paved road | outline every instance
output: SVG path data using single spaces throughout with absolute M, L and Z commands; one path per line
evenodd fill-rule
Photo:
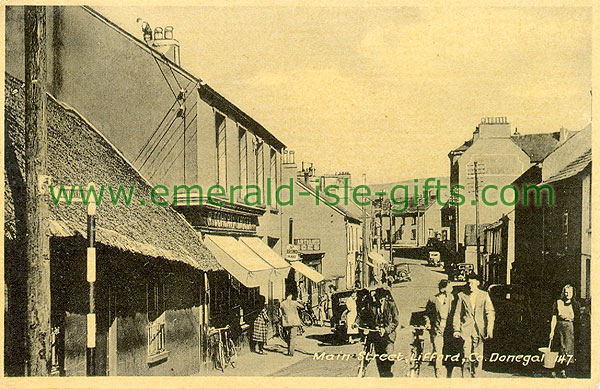
M 410 355 L 410 344 L 412 340 L 412 333 L 408 326 L 412 313 L 423 310 L 428 297 L 436 292 L 439 280 L 447 276 L 440 270 L 425 266 L 423 261 L 411 259 L 402 260 L 410 264 L 412 276 L 412 281 L 394 285 L 391 292 L 397 304 L 400 316 L 400 324 L 397 330 L 397 337 L 394 352 L 404 355 Z M 275 376 L 343 376 L 350 377 L 355 376 L 359 362 L 353 358 L 346 360 L 337 359 L 336 352 L 348 355 L 359 353 L 363 347 L 359 344 L 336 346 L 328 345 L 324 342 L 316 349 L 320 352 L 324 351 L 328 354 L 333 354 L 334 360 L 315 360 L 311 357 L 307 357 L 293 364 L 274 373 Z M 394 364 L 392 371 L 396 377 L 406 376 L 408 372 L 408 367 L 406 363 L 401 361 Z M 368 367 L 366 377 L 378 377 L 376 365 L 373 361 Z M 422 366 L 422 376 L 433 376 L 433 369 L 429 366 Z M 430 346 L 427 338 L 425 349 L 429 352 Z M 457 369 L 456 374 L 460 373 Z M 322 339 L 326 339 L 323 335 Z
M 304 336 L 299 338 L 296 355 L 290 358 L 284 355 L 285 349 L 283 342 L 277 338 L 270 341 L 267 347 L 269 351 L 266 355 L 249 354 L 242 357 L 238 364 L 239 368 L 226 370 L 225 375 L 284 376 L 292 377 L 297 376 L 322 377 L 355 377 L 359 363 L 354 356 L 362 350 L 362 344 L 339 345 L 333 344 L 333 339 L 329 327 L 309 327 Z M 400 316 L 400 324 L 397 330 L 397 338 L 394 352 L 409 356 L 412 339 L 412 334 L 409 325 L 411 314 L 417 311 L 422 311 L 429 296 L 437 292 L 437 285 L 439 280 L 446 277 L 441 270 L 425 266 L 423 261 L 411 259 L 405 259 L 410 264 L 412 275 L 412 281 L 396 285 L 391 289 L 398 307 Z M 394 364 L 392 371 L 395 377 L 406 377 L 408 372 L 408 366 L 406 362 L 399 361 Z M 374 360 L 368 367 L 366 373 L 366 377 L 378 377 L 378 372 Z M 433 377 L 433 367 L 424 362 L 421 371 L 421 376 Z M 508 374 L 484 372 L 482 377 L 508 377 Z M 324 352 L 331 360 L 314 360 L 315 353 L 319 355 Z M 425 352 L 431 351 L 431 346 L 427 334 L 425 340 Z M 453 375 L 460 377 L 460 369 L 456 368 Z

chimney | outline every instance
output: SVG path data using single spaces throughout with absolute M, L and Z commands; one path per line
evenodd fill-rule
M 479 133 L 478 138 L 510 138 L 512 134 L 510 125 L 506 117 L 485 117 L 481 119 L 481 122 L 478 127 L 478 131 Z
M 560 135 L 559 142 L 561 143 L 567 140 L 568 137 L 570 132 L 567 128 L 561 127 L 560 130 Z
M 179 43 L 174 37 L 174 30 L 172 26 L 167 26 L 163 28 L 161 27 L 156 27 L 154 31 L 154 38 L 152 42 L 152 46 L 158 51 L 164 55 L 165 57 L 179 66 L 180 64 L 180 48 Z
M 476 126 L 476 128 L 474 132 L 473 131 L 472 141 L 475 142 L 479 137 L 479 126 Z

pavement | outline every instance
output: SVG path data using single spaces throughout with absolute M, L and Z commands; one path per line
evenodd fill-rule
M 276 376 L 299 377 L 356 377 L 359 364 L 356 354 L 362 351 L 362 343 L 337 345 L 329 327 L 312 326 L 306 329 L 304 334 L 298 337 L 295 355 L 291 357 L 284 354 L 288 351 L 285 344 L 280 338 L 271 338 L 265 348 L 266 354 L 247 353 L 239 357 L 235 368 L 228 367 L 224 372 L 215 371 L 214 375 L 235 376 Z M 436 292 L 439 280 L 447 277 L 440 268 L 426 267 L 423 260 L 405 259 L 411 265 L 412 281 L 394 285 L 392 293 L 398 307 L 400 318 L 394 352 L 410 356 L 410 344 L 412 340 L 412 333 L 409 323 L 412 312 L 424 310 L 427 299 Z M 407 377 L 409 371 L 407 361 L 397 361 L 391 369 L 395 377 Z M 433 367 L 427 363 L 422 363 L 420 377 L 434 377 Z M 512 377 L 510 373 L 483 371 L 481 377 Z M 379 377 L 374 361 L 367 366 L 366 377 Z M 431 352 L 429 336 L 425 334 L 425 352 Z M 452 376 L 461 377 L 460 368 L 455 368 Z

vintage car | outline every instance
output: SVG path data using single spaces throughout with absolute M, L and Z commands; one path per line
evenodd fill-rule
M 387 272 L 387 277 L 388 285 L 401 282 L 411 281 L 411 276 L 410 265 L 407 263 L 397 263 L 399 264 L 389 265 Z
M 344 313 L 347 309 L 346 305 L 346 301 L 352 294 L 353 290 L 347 290 L 334 293 L 331 296 L 331 305 L 332 316 L 330 322 L 332 332 L 334 332 L 339 339 L 345 338 L 347 331 L 347 327 Z
M 466 281 L 466 279 L 467 275 L 474 271 L 474 265 L 472 264 L 460 263 L 456 264 L 453 264 L 450 274 L 450 280 L 453 281 Z
M 442 266 L 441 257 L 440 252 L 436 251 L 431 251 L 429 252 L 428 261 L 428 265 L 437 267 L 438 266 Z

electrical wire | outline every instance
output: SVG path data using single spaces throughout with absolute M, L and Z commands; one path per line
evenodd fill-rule
M 184 121 L 182 120 L 179 124 L 171 133 L 167 140 L 163 143 L 161 148 L 160 149 L 155 155 L 155 157 L 150 165 L 152 165 L 158 159 L 162 152 L 169 143 L 170 143 L 174 136 L 182 125 Z M 193 105 L 191 109 L 194 109 L 196 106 L 196 104 Z M 155 151 L 156 149 L 152 150 Z M 162 137 L 161 140 L 162 142 Z M 158 147 L 158 142 L 157 145 Z
M 163 117 L 156 129 L 155 129 L 151 135 L 147 140 L 140 150 L 140 151 L 134 160 L 134 165 L 141 156 L 146 148 L 147 148 L 151 141 L 158 132 L 164 122 L 169 115 L 172 111 L 173 107 L 177 104 L 178 100 L 175 100 L 171 106 Z
M 156 167 L 155 171 L 150 175 L 150 178 L 153 178 L 160 169 L 162 165 L 167 159 L 167 158 L 182 138 L 183 136 L 183 132 L 179 137 L 173 144 L 169 151 L 165 154 L 165 156 L 162 160 Z M 197 114 L 190 120 L 190 125 L 189 123 L 188 128 L 193 123 L 197 116 Z M 197 131 L 195 131 L 191 138 L 193 138 L 193 137 Z M 179 155 L 177 157 L 173 159 L 173 163 Z M 180 153 L 181 155 L 181 150 Z

